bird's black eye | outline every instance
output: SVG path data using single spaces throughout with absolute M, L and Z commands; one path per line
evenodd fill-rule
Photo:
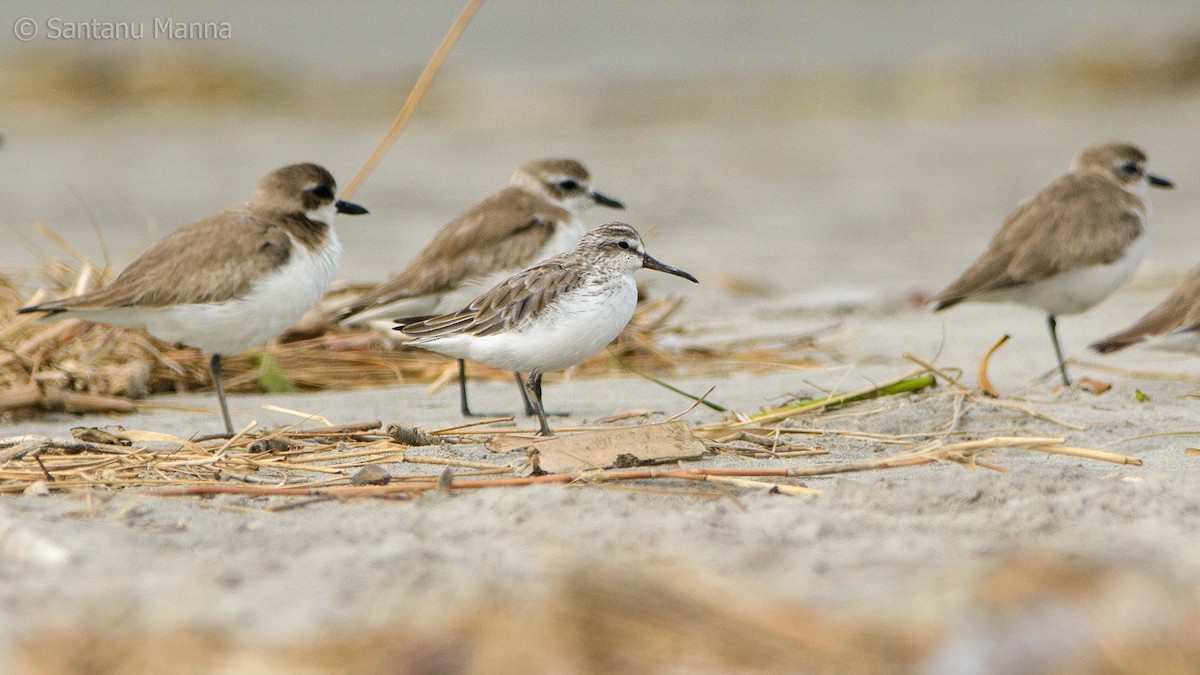
M 334 197 L 333 193 L 330 187 L 322 184 L 315 187 L 310 190 L 311 194 L 322 199 L 333 199 Z
M 578 190 L 580 186 L 575 180 L 570 179 L 566 179 L 558 183 L 559 188 L 565 191 L 570 192 Z
M 1141 173 L 1141 168 L 1138 163 L 1134 162 L 1128 162 L 1123 165 L 1120 168 L 1122 172 L 1128 175 L 1137 175 Z
M 631 248 L 630 244 L 626 241 L 622 240 L 617 243 L 617 246 L 622 249 L 627 250 Z

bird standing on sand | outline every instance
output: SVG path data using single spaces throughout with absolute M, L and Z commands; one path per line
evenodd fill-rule
M 1109 143 L 1089 147 L 1075 156 L 1068 171 L 1009 215 L 983 254 L 961 277 L 933 298 L 935 312 L 963 301 L 1014 302 L 1044 310 L 1064 387 L 1070 384 L 1058 336 L 1056 316 L 1081 313 L 1107 297 L 1134 273 L 1146 250 L 1149 209 L 1145 201 L 1147 187 L 1172 188 L 1172 182 L 1146 172 L 1146 155 L 1137 147 L 1124 143 Z
M 694 276 L 649 257 L 638 232 L 626 223 L 609 223 L 586 233 L 574 251 L 556 256 L 505 279 L 457 312 L 414 320 L 397 320 L 395 329 L 414 339 L 412 345 L 460 359 L 471 360 L 529 375 L 524 385 L 539 420 L 539 435 L 552 435 L 543 407 L 541 386 L 543 373 L 563 369 L 582 363 L 614 340 L 633 316 L 638 294 L 633 272 L 642 268 L 661 271 L 699 283 Z
M 427 315 L 463 304 L 501 279 L 549 257 L 572 250 L 586 231 L 578 216 L 584 209 L 597 204 L 620 210 L 624 204 L 592 189 L 588 171 L 580 162 L 569 159 L 548 159 L 525 163 L 514 172 L 509 186 L 490 196 L 442 228 L 406 269 L 377 287 L 331 310 L 343 324 L 354 325 L 385 317 L 390 325 L 393 318 Z M 467 399 L 465 363 L 459 360 L 460 409 L 464 416 L 473 416 Z M 517 376 L 528 416 L 534 413 Z
M 335 181 L 328 171 L 313 163 L 287 165 L 264 176 L 250 201 L 171 232 L 123 270 L 111 285 L 90 293 L 21 309 L 21 313 L 46 311 L 59 318 L 73 318 L 143 329 L 160 339 L 194 347 L 211 354 L 210 367 L 226 430 L 234 433 L 221 376 L 221 354 L 240 352 L 268 341 L 292 325 L 327 292 L 340 263 L 341 247 L 332 228 L 335 213 L 364 214 L 368 211 L 359 205 L 335 199 Z

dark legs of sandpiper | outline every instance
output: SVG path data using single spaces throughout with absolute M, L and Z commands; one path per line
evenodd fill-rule
M 469 417 L 478 416 L 470 410 L 467 393 L 467 384 L 465 364 L 465 360 L 457 359 L 458 367 L 459 385 L 460 399 L 460 411 L 463 417 Z
M 214 387 L 217 394 L 227 433 L 233 435 L 234 431 L 227 405 L 221 370 L 221 354 L 212 354 L 210 362 L 210 369 L 212 376 Z
M 1048 316 L 1048 325 L 1052 341 L 1058 361 L 1058 365 L 1064 387 L 1070 387 L 1071 383 L 1068 376 L 1062 351 L 1057 333 L 1057 326 L 1056 317 L 1052 314 Z
M 543 406 L 542 397 L 542 374 L 537 372 L 531 372 L 528 379 L 524 385 L 524 389 L 527 393 L 532 404 L 539 421 L 540 428 L 537 435 L 544 436 L 552 436 L 553 433 L 549 427 Z
M 527 394 L 523 384 L 521 374 L 518 372 L 514 372 L 513 374 L 522 398 L 526 417 L 535 416 L 535 410 L 531 402 L 529 395 Z M 539 376 L 539 400 L 540 398 L 540 383 L 541 381 Z
M 503 416 L 503 414 L 475 413 L 471 411 L 468 401 L 465 363 L 464 359 L 458 359 L 459 388 L 460 396 L 460 412 L 465 417 L 492 417 Z M 525 390 L 520 373 L 513 373 L 523 400 L 526 416 L 533 416 L 535 411 Z

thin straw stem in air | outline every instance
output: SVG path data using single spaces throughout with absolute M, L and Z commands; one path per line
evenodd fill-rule
M 484 0 L 470 0 L 467 4 L 446 35 L 418 79 L 391 127 L 360 170 L 343 190 L 341 198 L 347 201 L 353 197 L 366 179 L 389 149 L 403 129 L 446 58 Z

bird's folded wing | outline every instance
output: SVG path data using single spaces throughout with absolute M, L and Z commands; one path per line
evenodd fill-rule
M 41 305 L 35 309 L 49 311 L 122 307 L 157 307 L 183 304 L 220 302 L 244 295 L 259 278 L 282 265 L 289 259 L 294 245 L 286 231 L 273 220 L 237 210 L 231 210 L 210 218 L 182 227 L 163 238 L 125 269 L 112 284 L 91 293 Z
M 517 329 L 524 324 L 537 318 L 560 296 L 577 288 L 584 281 L 577 267 L 556 257 L 510 277 L 483 294 L 459 311 L 403 324 L 400 329 L 405 334 L 420 339 L 443 337 L 450 334 L 465 334 L 481 336 Z
M 1138 199 L 1099 177 L 1069 174 L 1057 180 L 1010 215 L 993 238 L 984 254 L 957 280 L 933 298 L 940 309 L 974 295 L 1044 280 L 1072 268 L 1115 263 L 1124 255 L 1129 245 L 1143 233 L 1144 225 Z

